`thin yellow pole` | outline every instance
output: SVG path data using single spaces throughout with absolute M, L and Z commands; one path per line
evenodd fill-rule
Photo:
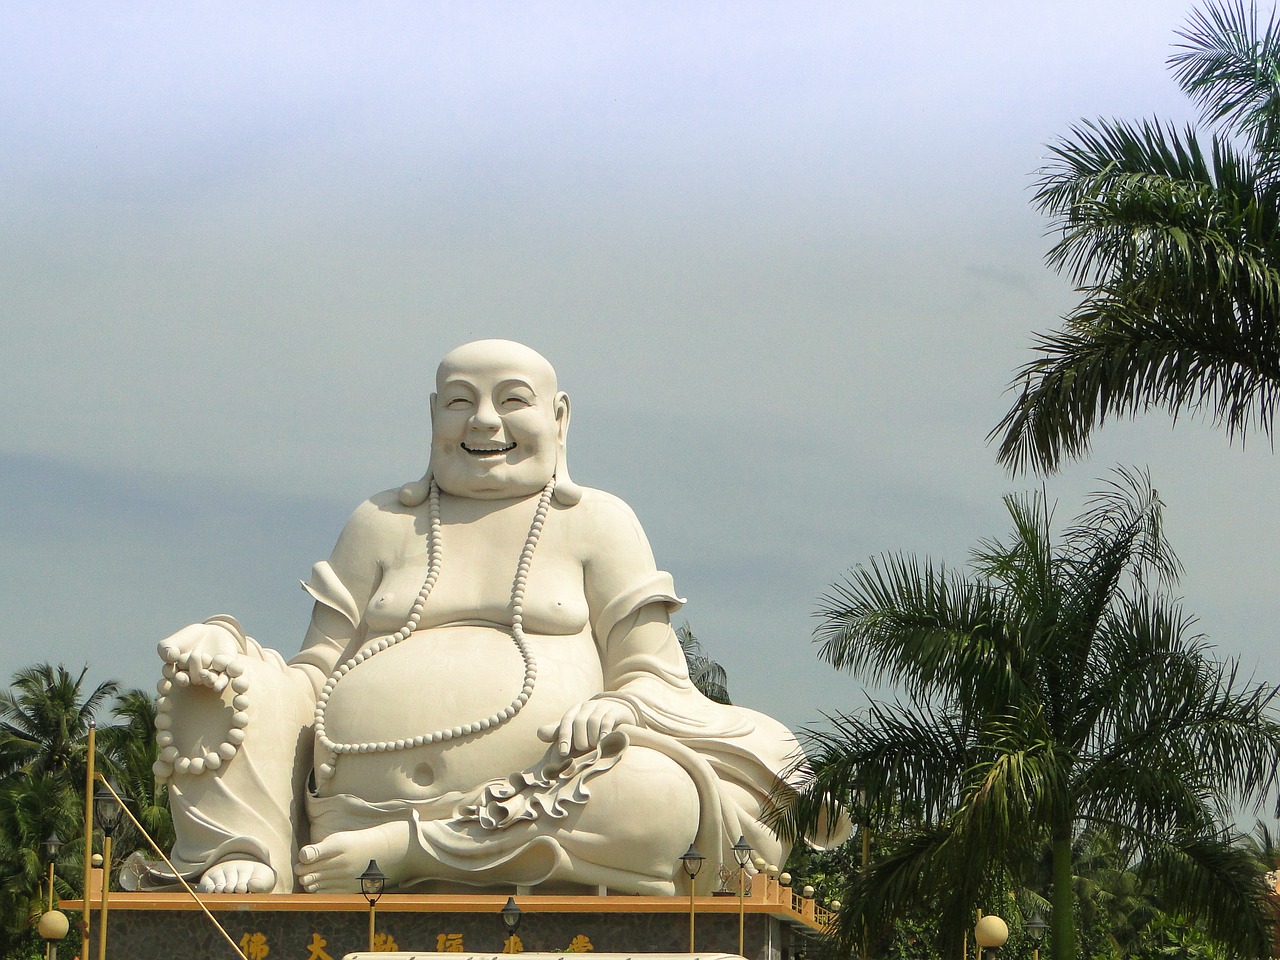
M 83 882 L 83 896 L 82 927 L 84 944 L 87 950 L 90 936 L 91 914 L 88 901 L 92 868 L 93 828 L 93 787 L 95 775 L 95 741 L 96 725 L 92 718 L 88 723 L 87 746 L 87 770 L 85 792 Z
M 112 837 L 108 834 L 104 836 L 103 849 L 103 872 L 100 917 L 100 928 L 98 938 L 98 960 L 105 960 L 106 952 L 108 905 L 110 881 L 111 855 Z
M 374 953 L 375 947 L 375 918 L 376 904 L 370 901 L 369 920 L 369 951 Z
M 51 857 L 49 865 L 49 890 L 47 911 L 52 911 L 54 898 L 54 862 Z M 45 960 L 49 960 L 51 954 L 52 946 L 55 941 L 51 940 L 46 940 Z
M 870 851 L 870 838 L 868 818 L 864 811 L 864 816 L 860 831 L 861 835 L 862 857 L 861 868 L 864 884 L 869 867 Z M 867 924 L 864 919 L 863 926 L 862 949 L 862 960 L 868 960 L 869 933 Z
M 690 887 L 689 916 L 690 914 L 690 954 L 695 954 L 695 906 L 694 899 L 695 885 L 694 878 L 691 878 Z
M 242 949 L 207 908 L 193 888 L 189 885 L 155 841 L 128 808 L 110 784 L 102 776 L 98 778 L 117 800 L 124 813 L 147 841 L 155 853 L 159 856 L 204 914 L 211 921 L 241 960 L 248 960 Z
M 738 940 L 739 952 L 739 956 L 745 956 L 744 951 L 744 928 L 745 906 L 745 867 L 740 864 L 739 875 L 739 935 Z

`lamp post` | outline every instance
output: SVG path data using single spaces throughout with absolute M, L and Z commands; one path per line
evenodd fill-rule
M 375 946 L 376 904 L 384 892 L 387 878 L 379 869 L 375 859 L 371 859 L 365 871 L 358 877 L 362 894 L 369 904 L 369 951 L 374 952 Z
M 689 903 L 690 933 L 690 954 L 695 953 L 695 904 L 694 900 L 695 890 L 695 880 L 702 868 L 705 858 L 696 849 L 692 842 L 689 849 L 681 858 L 682 865 L 690 881 L 690 899 Z
M 57 950 L 57 942 L 65 937 L 69 929 L 69 923 L 65 914 L 57 910 L 49 910 L 42 915 L 38 923 L 38 933 L 46 942 L 46 958 L 51 957 L 56 960 Z
M 1025 928 L 1032 940 L 1034 945 L 1033 952 L 1033 960 L 1039 960 L 1039 944 L 1046 930 L 1048 925 L 1037 911 L 1030 920 L 1025 923 Z
M 519 928 L 522 920 L 522 911 L 516 902 L 513 896 L 509 896 L 507 902 L 500 911 L 500 915 L 506 934 L 506 939 L 504 943 L 504 953 L 506 945 L 511 943 Z
M 105 960 L 106 953 L 108 907 L 110 880 L 112 836 L 121 818 L 123 811 L 112 787 L 104 781 L 93 796 L 93 815 L 103 833 L 103 865 L 102 886 L 98 941 L 98 960 Z
M 745 872 L 753 852 L 751 846 L 745 841 L 745 835 L 741 835 L 739 839 L 731 848 L 739 869 L 739 935 L 738 940 L 739 956 L 745 956 L 744 951 L 745 890 Z
M 96 723 L 91 718 L 87 723 L 85 803 L 83 831 L 84 841 L 83 866 L 83 889 L 86 900 L 85 908 L 82 912 L 82 934 L 85 951 L 89 946 L 91 929 L 91 911 L 88 907 L 87 900 L 92 871 L 93 819 L 92 811 L 95 773 L 95 758 L 96 752 L 95 741 Z
M 870 857 L 870 845 L 869 818 L 866 807 L 867 803 L 866 781 L 860 776 L 853 782 L 853 788 L 857 795 L 860 818 L 859 825 L 859 831 L 861 843 L 861 852 L 860 873 L 862 881 L 866 883 Z M 865 919 L 863 925 L 862 948 L 861 955 L 863 960 L 868 959 L 869 935 Z
M 998 948 L 1004 945 L 1008 938 L 1008 927 L 1004 920 L 995 914 L 988 914 L 981 917 L 977 922 L 974 929 L 974 938 L 979 951 L 980 960 L 996 960 Z
M 55 892 L 54 888 L 55 870 L 55 861 L 61 846 L 62 842 L 55 832 L 51 832 L 41 846 L 43 854 L 48 864 L 48 881 L 49 885 L 46 912 L 53 912 Z M 54 939 L 46 939 L 46 960 L 48 959 L 53 948 Z
M 51 832 L 42 845 L 42 851 L 48 864 L 48 872 L 49 888 L 47 910 L 52 910 L 54 902 L 54 878 L 55 860 L 63 843 L 55 832 Z

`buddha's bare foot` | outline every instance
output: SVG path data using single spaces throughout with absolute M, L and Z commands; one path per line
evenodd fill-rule
M 202 892 L 223 893 L 261 893 L 268 892 L 275 886 L 276 876 L 272 868 L 258 861 L 244 860 L 227 860 L 216 864 L 205 871 L 199 882 L 197 889 Z
M 407 874 L 406 854 L 410 847 L 411 824 L 405 820 L 387 823 L 362 830 L 337 832 L 321 840 L 303 847 L 299 852 L 299 862 L 295 870 L 304 889 L 312 893 L 360 892 L 358 877 L 372 860 L 377 860 L 379 868 L 388 878 L 388 887 L 395 887 Z

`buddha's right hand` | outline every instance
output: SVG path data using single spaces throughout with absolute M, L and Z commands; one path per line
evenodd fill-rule
M 187 626 L 161 641 L 157 649 L 160 657 L 165 663 L 165 675 L 179 686 L 198 685 L 210 687 L 216 692 L 222 692 L 233 677 L 243 672 L 243 666 L 238 662 L 247 650 L 247 639 L 238 622 L 233 617 L 218 615 L 204 622 Z

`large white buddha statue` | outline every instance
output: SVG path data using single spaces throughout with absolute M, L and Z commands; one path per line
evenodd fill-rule
M 783 863 L 787 849 L 764 822 L 769 799 L 799 755 L 795 737 L 778 722 L 752 711 L 713 703 L 694 689 L 668 618 L 681 604 L 668 574 L 658 571 L 640 523 L 622 500 L 570 482 L 564 462 L 571 407 L 549 362 L 525 345 L 491 339 L 461 346 L 443 358 L 431 400 L 432 441 L 429 471 L 423 479 L 360 504 L 305 588 L 316 601 L 302 650 L 289 661 L 254 641 L 227 615 L 190 626 L 162 641 L 157 773 L 167 779 L 176 831 L 174 865 L 212 892 L 353 892 L 370 858 L 390 877 L 389 888 L 442 890 L 464 884 L 484 886 L 605 887 L 617 892 L 669 894 L 685 881 L 678 860 L 692 842 L 710 861 L 697 882 L 708 888 L 740 834 L 770 863 Z

